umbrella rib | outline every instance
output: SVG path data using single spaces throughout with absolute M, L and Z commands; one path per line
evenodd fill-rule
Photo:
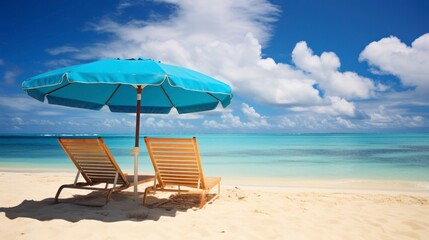
M 51 91 L 46 93 L 45 96 L 49 95 L 50 94 L 60 90 L 70 85 L 72 83 L 69 83 L 65 85 Z
M 108 99 L 105 103 L 104 105 L 110 104 L 109 103 L 113 97 L 122 85 L 123 84 L 119 84 Z
M 165 96 L 166 96 L 172 107 L 176 108 L 172 101 L 166 92 L 164 88 L 160 85 L 161 88 Z
M 206 92 L 207 94 L 208 95 L 212 97 L 219 102 L 221 102 L 220 99 L 219 99 L 215 96 L 212 94 L 208 92 Z

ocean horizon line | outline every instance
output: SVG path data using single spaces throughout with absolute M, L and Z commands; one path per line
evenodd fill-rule
M 147 135 L 163 135 L 170 136 L 174 135 L 178 136 L 181 135 L 185 136 L 202 135 L 252 135 L 287 136 L 289 135 L 294 136 L 301 135 L 305 136 L 309 136 L 316 135 L 314 136 L 327 135 L 363 135 L 367 134 L 378 135 L 376 134 L 385 135 L 409 135 L 407 134 L 424 135 L 429 134 L 429 130 L 428 132 L 313 132 L 291 133 L 264 133 L 260 132 L 252 133 L 233 133 L 229 132 L 221 133 L 140 133 L 140 136 Z M 28 137 L 46 137 L 77 136 L 86 136 L 90 137 L 92 136 L 96 137 L 101 136 L 129 136 L 133 137 L 136 135 L 133 133 L 0 133 L 0 137 L 21 137 L 19 136 Z
M 141 134 L 140 139 L 144 136 L 177 137 L 197 137 L 201 158 L 204 163 L 205 172 L 209 175 L 279 177 L 356 178 L 407 179 L 429 181 L 429 133 L 423 133 L 306 133 L 304 134 L 155 134 Z M 66 133 L 58 134 L 49 134 L 0 135 L 0 167 L 49 167 L 70 168 L 74 167 L 56 140 L 60 137 L 83 138 L 103 137 L 107 145 L 118 163 L 125 169 L 133 169 L 129 154 L 134 145 L 134 134 L 89 134 L 85 133 L 73 134 Z M 141 146 L 142 168 L 147 169 L 152 168 L 143 142 Z

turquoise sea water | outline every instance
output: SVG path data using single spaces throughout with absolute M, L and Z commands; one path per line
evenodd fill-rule
M 429 134 L 293 134 L 289 135 L 255 134 L 216 134 L 196 135 L 206 175 L 254 177 L 319 178 L 330 179 L 372 179 L 429 181 Z M 27 135 L 23 136 L 0 136 L 0 169 L 59 168 L 66 170 L 75 170 L 74 166 L 65 154 L 57 142 L 57 136 Z M 118 163 L 124 171 L 132 172 L 133 166 L 133 157 L 128 155 L 134 144 L 134 139 L 132 135 L 101 135 L 111 150 Z M 153 171 L 143 140 L 141 146 L 140 171 L 148 173 Z M 189 136 L 174 136 L 178 137 L 191 137 Z

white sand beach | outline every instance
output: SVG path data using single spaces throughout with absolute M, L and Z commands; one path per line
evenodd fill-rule
M 52 201 L 58 187 L 62 184 L 71 183 L 75 175 L 70 173 L 44 172 L 19 172 L 1 171 L 0 176 L 0 239 L 385 239 L 429 239 L 429 192 L 428 183 L 390 181 L 336 180 L 302 180 L 280 179 L 223 178 L 221 197 L 201 210 L 196 209 L 197 203 L 177 199 L 158 208 L 146 208 L 141 204 L 142 193 L 138 202 L 134 202 L 131 188 L 119 193 L 114 194 L 110 202 L 102 208 L 80 206 L 72 203 L 76 199 L 84 201 L 104 199 L 100 195 L 92 194 L 83 199 L 71 197 L 75 194 L 85 195 L 89 192 L 76 192 L 76 190 L 65 190 L 61 197 L 66 199 L 64 203 L 53 205 Z M 146 185 L 139 185 L 139 191 L 143 192 Z M 152 202 L 158 200 L 152 196 L 148 200 Z

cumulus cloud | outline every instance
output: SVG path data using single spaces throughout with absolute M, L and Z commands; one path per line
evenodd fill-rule
M 248 117 L 252 119 L 262 118 L 260 114 L 256 112 L 254 108 L 245 103 L 242 103 L 241 109 L 244 114 Z
M 54 121 L 43 119 L 24 119 L 20 117 L 15 117 L 11 119 L 13 125 L 22 126 L 26 125 L 33 126 L 55 126 L 62 125 L 62 123 L 58 121 Z
M 231 127 L 229 125 L 224 123 L 220 123 L 214 120 L 204 120 L 203 124 L 202 124 L 205 128 L 212 129 L 226 129 Z
M 189 129 L 193 129 L 195 128 L 192 124 L 185 122 L 183 122 L 179 120 L 178 122 L 177 120 L 177 124 L 180 128 L 184 129 L 183 128 Z
M 313 108 L 315 112 L 320 113 L 328 114 L 334 116 L 342 115 L 345 116 L 354 117 L 356 114 L 356 109 L 354 103 L 346 101 L 347 100 L 337 97 L 333 96 L 335 97 L 328 97 L 328 101 L 331 105 L 323 106 L 314 106 Z
M 268 122 L 268 117 L 260 115 L 260 114 L 256 112 L 256 110 L 252 107 L 245 103 L 242 103 L 241 106 L 241 110 L 245 116 L 250 120 L 248 121 L 250 122 L 246 123 L 248 127 L 270 127 L 270 125 Z
M 407 127 L 422 127 L 428 121 L 424 117 L 419 115 L 413 116 L 406 116 L 387 110 L 384 105 L 380 105 L 378 110 L 368 113 L 369 118 L 367 119 L 366 124 L 370 126 L 375 126 L 381 128 Z
M 377 129 L 417 128 L 426 126 L 428 122 L 427 118 L 419 114 L 400 113 L 397 109 L 393 108 L 391 109 L 381 104 L 378 108 L 368 111 L 366 115 L 361 118 L 349 118 L 341 116 L 332 116 L 324 114 L 317 114 L 306 112 L 299 113 L 287 116 L 281 117 L 274 122 L 275 128 L 287 130 L 289 132 L 304 131 L 308 131 L 308 130 L 320 132 L 349 130 L 356 131 L 370 131 L 375 128 Z
M 100 124 L 104 127 L 112 128 L 119 127 L 127 126 L 128 127 L 135 127 L 135 122 L 124 118 L 117 119 L 113 118 L 108 118 L 110 119 L 106 119 Z
M 241 103 L 240 112 L 245 116 L 245 120 L 242 120 L 239 115 L 235 115 L 231 112 L 226 112 L 221 115 L 221 123 L 214 120 L 204 120 L 203 126 L 207 128 L 228 129 L 234 128 L 237 129 L 251 129 L 268 128 L 272 126 L 268 121 L 268 117 L 260 114 L 256 112 L 254 108 L 245 103 Z
M 297 125 L 296 121 L 292 120 L 288 117 L 282 117 L 278 124 L 278 127 L 281 128 L 295 128 Z
M 169 114 L 160 114 L 155 117 L 158 119 L 168 119 L 173 120 L 177 119 L 186 120 L 195 120 L 204 118 L 204 113 L 206 112 L 200 112 L 183 114 L 179 114 L 175 108 L 172 108 Z M 133 114 L 134 116 L 136 115 L 134 114 Z M 218 112 L 217 110 L 216 112 Z
M 175 126 L 173 120 L 162 120 L 164 119 L 158 120 L 153 117 L 148 117 L 143 123 L 145 126 L 157 128 L 174 128 Z
M 149 21 L 133 20 L 126 23 L 120 23 L 108 18 L 92 24 L 92 30 L 110 35 L 109 41 L 97 43 L 86 47 L 72 55 L 76 58 L 88 60 L 90 59 L 120 57 L 125 58 L 139 56 L 144 56 L 195 69 L 216 77 L 232 85 L 235 92 L 244 96 L 251 97 L 265 103 L 277 105 L 309 105 L 321 102 L 319 91 L 312 86 L 318 82 L 309 77 L 302 71 L 288 64 L 276 63 L 273 59 L 262 57 L 262 45 L 266 43 L 270 36 L 270 23 L 274 21 L 279 12 L 277 7 L 265 0 L 239 1 L 220 0 L 214 5 L 207 5 L 205 1 L 196 1 L 185 0 L 181 1 L 161 1 L 176 5 L 174 14 L 157 21 Z M 125 2 L 125 6 L 129 6 L 130 2 Z
M 290 131 L 296 131 L 303 130 L 305 131 L 309 129 L 313 131 L 319 131 L 323 132 L 330 131 L 337 131 L 341 129 L 353 129 L 355 130 L 363 127 L 359 125 L 350 120 L 340 117 L 333 117 L 325 115 L 303 114 L 301 115 L 297 115 L 286 117 L 282 117 L 278 122 L 277 127 L 281 129 L 286 129 Z
M 351 129 L 356 128 L 356 125 L 351 122 L 350 120 L 344 119 L 340 117 L 336 117 L 335 119 L 337 120 L 338 124 L 344 127 Z
M 291 107 L 291 110 L 299 112 L 309 111 L 314 112 L 321 114 L 326 114 L 332 116 L 340 116 L 355 117 L 357 113 L 357 110 L 354 103 L 348 101 L 342 98 L 334 96 L 335 97 L 328 97 L 324 99 L 324 103 L 319 105 L 304 107 Z
M 335 129 L 338 129 L 338 125 L 334 118 L 328 116 L 326 117 L 314 115 L 303 115 L 301 116 L 297 115 L 292 119 L 286 118 L 282 119 L 282 122 L 280 122 L 279 127 L 287 128 L 300 129 L 304 129 L 308 130 L 309 129 L 313 131 L 323 131 Z
M 365 61 L 373 68 L 373 73 L 378 74 L 391 74 L 397 77 L 401 80 L 402 84 L 406 86 L 417 87 L 417 90 L 423 92 L 429 90 L 429 33 L 426 33 L 412 42 L 411 46 L 408 46 L 395 36 L 391 36 L 371 43 L 364 48 L 359 57 L 360 61 Z
M 107 40 L 89 45 L 78 51 L 68 46 L 50 49 L 52 54 L 69 54 L 76 60 L 90 60 L 102 58 L 126 58 L 142 56 L 195 69 L 231 84 L 236 95 L 242 100 L 251 99 L 255 102 L 294 111 L 298 114 L 311 113 L 318 117 L 308 117 L 301 121 L 291 118 L 284 119 L 278 126 L 289 127 L 307 126 L 311 129 L 336 128 L 340 126 L 347 128 L 358 128 L 359 124 L 350 119 L 357 117 L 361 111 L 355 101 L 374 98 L 378 92 L 386 91 L 389 87 L 373 81 L 354 72 L 340 70 L 341 62 L 338 56 L 332 52 L 324 52 L 319 55 L 314 54 L 305 41 L 297 43 L 292 53 L 292 64 L 277 62 L 271 58 L 263 56 L 262 49 L 269 39 L 271 32 L 270 26 L 279 13 L 279 8 L 265 0 L 236 1 L 220 0 L 210 6 L 203 0 L 160 0 L 159 3 L 165 3 L 174 5 L 172 14 L 162 18 L 141 20 L 136 19 L 125 22 L 118 22 L 107 16 L 100 21 L 90 24 L 91 30 L 108 35 Z M 273 119 L 261 115 L 252 107 L 244 103 L 239 106 L 238 115 L 231 111 L 215 111 L 188 115 L 167 115 L 154 118 L 148 118 L 142 123 L 149 127 L 192 127 L 186 121 L 197 121 L 205 118 L 202 124 L 207 128 L 230 129 L 234 128 L 251 129 L 274 128 Z M 137 3 L 129 1 L 121 1 L 117 8 L 124 11 Z M 220 120 L 206 119 L 210 114 L 221 116 Z M 424 41 L 420 41 L 412 46 L 424 49 Z M 370 61 L 364 51 L 361 55 L 361 61 Z M 379 72 L 388 72 L 380 66 Z M 179 116 L 182 122 L 174 120 Z
M 292 53 L 292 58 L 297 67 L 310 74 L 310 76 L 316 80 L 321 89 L 325 90 L 327 95 L 341 97 L 349 99 L 366 99 L 372 97 L 377 89 L 382 90 L 384 89 L 381 87 L 377 88 L 371 79 L 360 76 L 353 72 L 339 72 L 340 64 L 340 60 L 334 52 L 323 52 L 320 56 L 314 55 L 311 49 L 307 45 L 303 40 L 302 42 L 297 43 Z

